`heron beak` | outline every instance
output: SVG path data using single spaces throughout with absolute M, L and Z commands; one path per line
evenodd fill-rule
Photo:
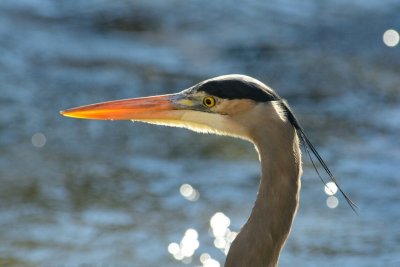
M 173 94 L 153 96 L 119 100 L 99 103 L 73 108 L 59 112 L 64 116 L 83 119 L 108 120 L 123 120 L 146 121 L 151 121 L 155 120 L 160 121 L 171 121 L 180 120 L 184 112 L 185 108 L 190 106 L 190 100 L 178 93 L 179 94 Z

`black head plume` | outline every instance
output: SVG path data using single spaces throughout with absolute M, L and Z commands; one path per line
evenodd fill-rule
M 252 78 L 246 76 L 238 75 L 230 75 L 229 78 L 223 79 L 212 79 L 196 85 L 195 84 L 194 89 L 198 91 L 202 91 L 208 94 L 225 99 L 249 99 L 258 102 L 267 102 L 276 100 L 280 99 L 278 95 L 272 90 L 267 87 L 256 80 Z
M 307 154 L 311 161 L 313 166 L 319 177 L 326 187 L 327 183 L 318 170 L 318 169 L 311 154 L 312 153 L 319 162 L 329 177 L 329 178 L 336 186 L 354 212 L 358 213 L 357 212 L 357 206 L 343 190 L 336 179 L 320 155 L 307 136 L 298 121 L 294 114 L 285 100 L 281 99 L 280 104 L 286 114 L 288 119 L 296 130 L 299 138 Z

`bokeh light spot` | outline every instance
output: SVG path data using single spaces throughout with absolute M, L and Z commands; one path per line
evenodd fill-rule
M 185 236 L 186 236 L 191 239 L 196 239 L 198 238 L 198 234 L 196 230 L 194 229 L 189 229 L 185 232 Z
M 225 238 L 221 237 L 216 237 L 214 241 L 214 245 L 216 248 L 223 249 L 225 248 L 227 242 L 226 242 Z
M 330 208 L 333 209 L 337 207 L 339 203 L 339 201 L 337 197 L 333 196 L 329 196 L 326 201 L 326 205 Z
M 169 244 L 168 247 L 168 252 L 173 255 L 173 256 L 176 260 L 181 261 L 184 263 L 188 264 L 192 262 L 192 257 L 197 249 L 198 249 L 200 244 L 198 240 L 198 232 L 194 229 L 187 229 L 184 235 L 181 240 L 180 244 L 178 244 L 174 242 Z
M 324 190 L 326 194 L 331 196 L 336 194 L 338 190 L 338 189 L 337 185 L 333 182 L 330 182 L 326 183 Z
M 195 189 L 189 184 L 182 184 L 180 187 L 180 194 L 186 199 L 190 201 L 196 201 L 198 200 L 200 195 L 198 191 Z
M 217 212 L 211 217 L 210 222 L 210 229 L 212 234 L 214 238 L 214 246 L 219 249 L 226 255 L 227 255 L 231 245 L 233 241 L 236 237 L 237 236 L 237 232 L 233 232 L 229 227 L 231 222 L 229 217 L 228 217 L 224 214 L 221 212 Z
M 210 225 L 212 229 L 213 235 L 216 237 L 224 236 L 228 227 L 229 227 L 230 223 L 230 219 L 226 215 L 221 212 L 218 212 L 212 216 L 210 220 Z
M 31 141 L 33 146 L 40 148 L 44 146 L 45 146 L 47 140 L 45 135 L 42 133 L 36 133 L 32 136 Z
M 210 258 L 210 259 L 205 260 L 204 264 L 203 262 L 203 267 L 220 267 L 220 263 L 219 262 L 215 260 Z
M 211 256 L 207 253 L 202 253 L 200 256 L 200 262 L 204 264 L 207 260 L 211 259 Z
M 177 253 L 173 254 L 174 258 L 179 261 L 180 261 L 184 259 L 184 256 L 182 252 L 181 251 L 180 249 Z
M 386 46 L 390 47 L 394 47 L 398 45 L 400 38 L 399 33 L 395 30 L 393 29 L 389 29 L 385 31 L 383 35 L 383 41 Z
M 176 243 L 170 243 L 168 246 L 168 251 L 170 254 L 174 254 L 173 255 L 178 253 L 180 249 L 179 245 Z
M 192 261 L 192 257 L 184 257 L 186 258 L 182 259 L 182 262 L 185 264 L 190 264 Z
M 231 243 L 234 241 L 238 234 L 239 233 L 235 232 L 231 231 L 233 232 L 229 232 L 227 236 L 227 240 Z

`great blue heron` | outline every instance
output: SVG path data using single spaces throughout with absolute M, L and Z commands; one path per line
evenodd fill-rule
M 353 209 L 355 205 L 340 188 L 331 172 L 310 141 L 286 102 L 273 90 L 256 79 L 242 75 L 226 75 L 210 79 L 199 83 L 179 93 L 113 101 L 95 104 L 74 108 L 61 112 L 63 115 L 76 118 L 110 120 L 125 120 L 140 121 L 154 124 L 187 128 L 197 132 L 231 136 L 241 138 L 252 142 L 258 152 L 261 165 L 261 178 L 257 197 L 250 216 L 231 246 L 225 263 L 225 267 L 256 267 L 265 266 L 272 267 L 277 266 L 280 252 L 289 234 L 299 201 L 300 179 L 302 172 L 300 143 L 302 143 L 313 164 L 312 152 Z

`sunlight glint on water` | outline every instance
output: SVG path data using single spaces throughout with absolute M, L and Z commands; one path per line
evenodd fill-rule
M 180 244 L 175 243 L 175 242 L 169 244 L 168 247 L 168 252 L 173 255 L 173 256 L 176 260 L 181 261 L 188 263 L 192 262 L 192 257 L 199 246 L 198 235 L 197 231 L 194 229 L 187 229 L 182 239 L 181 240 Z
M 385 31 L 383 35 L 383 41 L 385 45 L 389 47 L 393 47 L 397 46 L 400 40 L 400 36 L 398 32 L 396 30 L 392 29 L 389 29 Z
M 221 212 L 217 212 L 211 217 L 210 221 L 210 225 L 211 231 L 214 237 L 214 246 L 224 252 L 225 255 L 227 255 L 230 247 L 237 235 L 237 232 L 235 232 L 231 231 L 229 227 L 230 225 L 230 219 L 225 214 Z
M 35 133 L 32 137 L 31 139 L 32 145 L 36 147 L 41 148 L 45 146 L 47 141 L 46 136 L 42 133 Z
M 332 209 L 337 208 L 338 204 L 339 206 L 339 201 L 337 197 L 335 195 L 338 191 L 338 189 L 337 185 L 333 182 L 329 182 L 325 185 L 324 190 L 326 195 L 328 195 L 327 199 L 326 200 L 326 205 L 330 208 Z
M 199 199 L 200 195 L 200 193 L 189 184 L 182 184 L 180 188 L 180 194 L 186 199 L 190 201 L 196 201 Z
M 338 189 L 335 183 L 333 182 L 328 182 L 325 187 L 324 190 L 326 194 L 332 196 L 330 195 L 335 195 L 337 193 Z
M 339 204 L 339 201 L 337 197 L 333 196 L 329 196 L 326 201 L 326 205 L 330 208 L 332 209 L 336 208 Z

